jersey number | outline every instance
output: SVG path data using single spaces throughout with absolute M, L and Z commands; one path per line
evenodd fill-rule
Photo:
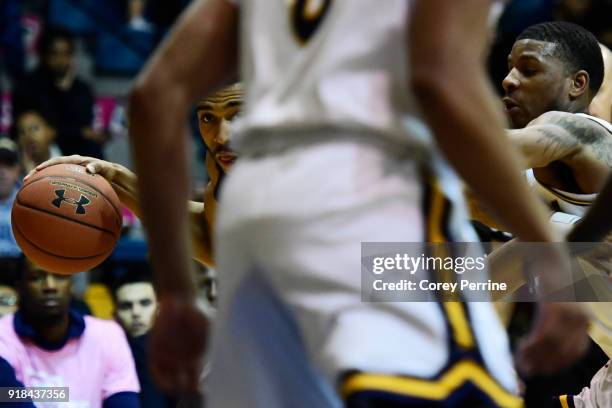
M 293 0 L 290 10 L 290 19 L 293 30 L 297 38 L 301 44 L 308 42 L 320 25 L 331 6 L 332 0 Z

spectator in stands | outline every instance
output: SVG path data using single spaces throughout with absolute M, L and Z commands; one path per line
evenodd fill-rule
M 0 318 L 5 315 L 16 312 L 17 309 L 18 295 L 15 289 L 17 270 L 17 266 L 19 258 L 11 257 L 0 257 Z
M 13 105 L 14 119 L 34 104 L 41 107 L 52 119 L 56 126 L 57 138 L 57 143 L 64 154 L 68 155 L 75 154 L 87 155 L 101 158 L 105 135 L 92 129 L 94 98 L 90 86 L 75 76 L 75 40 L 69 32 L 57 29 L 52 29 L 45 32 L 41 38 L 40 51 L 41 62 L 38 68 L 16 86 L 13 95 Z
M 21 22 L 21 5 L 19 0 L 4 0 L 0 2 L 0 72 L 5 71 L 9 78 L 13 80 L 20 78 L 23 73 L 25 61 Z
M 0 317 L 9 314 L 13 313 L 17 310 L 17 306 L 18 296 L 16 290 L 12 286 L 4 284 L 0 284 Z
M 11 222 L 11 213 L 12 205 L 20 185 L 20 175 L 19 154 L 17 145 L 11 140 L 7 138 L 0 138 L 0 256 L 9 257 L 16 257 L 20 255 L 21 251 L 17 245 L 12 231 Z
M 19 298 L 19 310 L 15 313 L 0 318 L 0 383 L 4 386 L 42 386 L 69 387 L 71 406 L 98 408 L 126 408 L 141 407 L 138 397 L 139 387 L 134 365 L 124 333 L 116 323 L 78 314 L 69 308 L 71 283 L 70 277 L 47 272 L 25 258 L 21 258 L 17 283 Z
M 50 118 L 45 114 L 43 110 L 36 108 L 29 108 L 20 112 L 15 118 L 15 127 L 21 153 L 21 164 L 23 172 L 27 174 L 39 164 L 53 157 L 57 157 L 62 155 L 60 150 L 54 142 L 56 135 L 56 130 Z
M 134 265 L 119 278 L 114 288 L 115 312 L 115 318 L 123 328 L 128 335 L 130 347 L 132 351 L 141 388 L 140 400 L 143 407 L 151 408 L 176 407 L 178 401 L 174 398 L 163 394 L 153 380 L 149 371 L 148 360 L 148 333 L 153 325 L 158 308 L 157 298 L 152 281 L 151 271 L 146 265 Z
M 151 277 L 141 273 L 128 271 L 120 280 L 114 291 L 115 301 L 115 317 L 117 321 L 123 328 L 130 338 L 138 337 L 147 334 L 153 325 L 155 316 L 158 308 L 156 295 L 153 286 Z

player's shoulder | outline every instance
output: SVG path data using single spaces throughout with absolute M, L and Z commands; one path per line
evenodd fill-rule
M 579 116 L 573 113 L 561 111 L 549 111 L 542 114 L 530 122 L 528 126 L 535 125 L 540 125 L 553 124 L 557 125 L 565 121 L 569 121 L 582 120 Z
M 528 126 L 537 125 L 551 125 L 558 126 L 566 130 L 568 133 L 581 139 L 589 139 L 584 141 L 592 142 L 600 136 L 609 133 L 611 129 L 609 124 L 604 125 L 602 120 L 587 114 L 558 111 L 550 111 L 541 115 L 537 118 L 530 122 Z

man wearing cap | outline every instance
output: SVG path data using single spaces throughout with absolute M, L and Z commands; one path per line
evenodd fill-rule
M 11 213 L 12 205 L 20 185 L 19 181 L 20 175 L 19 154 L 17 145 L 11 140 L 7 138 L 0 138 L 0 256 L 9 257 L 17 257 L 21 252 L 17 245 L 12 232 L 11 223 Z

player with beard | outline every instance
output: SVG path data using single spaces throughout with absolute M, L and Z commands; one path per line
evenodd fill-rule
M 192 244 L 194 249 L 194 259 L 207 266 L 214 266 L 214 261 L 212 257 L 212 242 L 217 204 L 217 193 L 224 176 L 231 168 L 237 156 L 230 148 L 230 123 L 240 111 L 243 98 L 242 87 L 238 84 L 234 84 L 202 99 L 196 106 L 196 110 L 199 132 L 207 148 L 206 165 L 210 181 L 204 193 L 204 202 L 189 201 L 189 208 Z M 90 173 L 98 173 L 107 179 L 118 195 L 122 203 L 139 217 L 141 213 L 137 190 L 137 175 L 125 167 L 118 164 L 89 157 L 75 155 L 54 158 L 41 164 L 24 179 L 26 180 L 35 172 L 49 166 L 61 163 L 67 163 L 84 165 Z
M 577 25 L 563 22 L 552 22 L 535 25 L 526 29 L 517 39 L 508 58 L 509 72 L 503 83 L 506 95 L 503 99 L 511 129 L 508 134 L 512 142 L 523 154 L 523 164 L 532 187 L 544 200 L 555 214 L 552 221 L 567 222 L 577 218 L 564 216 L 565 213 L 581 216 L 595 199 L 608 177 L 612 163 L 612 126 L 607 122 L 590 114 L 589 106 L 600 107 L 604 95 L 598 93 L 604 78 L 604 64 L 599 44 L 591 33 Z M 477 211 L 473 213 L 479 221 L 496 228 L 503 227 L 492 217 L 475 205 Z
M 532 169 L 534 186 L 552 207 L 562 211 L 573 205 L 573 210 L 591 204 L 607 179 L 612 163 L 612 126 L 607 122 L 588 114 L 589 105 L 601 86 L 604 75 L 604 65 L 598 42 L 591 33 L 579 26 L 570 23 L 554 22 L 538 24 L 527 29 L 517 38 L 508 60 L 510 72 L 502 83 L 506 94 L 503 100 L 509 119 L 514 130 L 509 131 L 510 138 L 521 151 L 525 159 L 525 168 Z

